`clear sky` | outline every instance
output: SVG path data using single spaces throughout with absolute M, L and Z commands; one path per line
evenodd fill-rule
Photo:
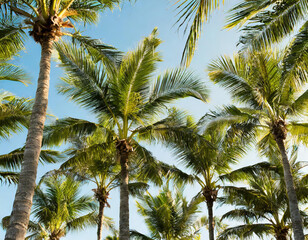
M 139 0 L 132 4 L 124 4 L 121 10 L 108 11 L 101 15 L 99 23 L 84 29 L 84 34 L 94 38 L 98 38 L 124 52 L 135 48 L 138 42 L 145 36 L 151 33 L 154 27 L 158 27 L 159 36 L 163 41 L 159 49 L 163 56 L 164 61 L 159 66 L 159 71 L 178 66 L 180 61 L 185 41 L 181 30 L 177 32 L 177 27 L 173 26 L 176 20 L 176 13 L 173 4 L 176 0 Z M 210 83 L 205 70 L 210 61 L 223 54 L 230 55 L 236 51 L 236 45 L 239 35 L 236 30 L 222 30 L 225 20 L 225 11 L 238 0 L 228 0 L 225 5 L 215 12 L 210 21 L 206 26 L 190 68 L 197 73 L 210 89 L 210 102 L 206 104 L 191 100 L 184 100 L 177 102 L 176 106 L 181 108 L 194 115 L 197 120 L 209 110 L 221 105 L 230 103 L 230 98 L 226 92 Z M 31 76 L 33 85 L 26 87 L 21 84 L 1 81 L 0 88 L 12 92 L 18 96 L 34 98 L 39 64 L 40 51 L 39 46 L 33 40 L 29 38 L 26 52 L 21 53 L 21 58 L 16 58 L 15 63 L 22 66 Z M 49 113 L 54 115 L 58 118 L 71 117 L 93 120 L 95 119 L 88 111 L 84 110 L 57 93 L 55 86 L 60 82 L 61 69 L 57 67 L 57 62 L 52 62 L 51 81 L 49 104 Z M 0 185 L 0 218 L 10 214 L 16 187 Z M 9 141 L 0 141 L 0 154 L 7 153 L 16 148 L 23 146 L 26 136 L 26 132 L 12 137 Z M 130 203 L 131 221 L 130 219 L 131 228 L 146 233 L 146 229 L 142 218 L 136 213 L 135 200 L 131 199 Z M 110 208 L 106 210 L 106 215 L 118 222 L 119 194 L 117 189 L 111 193 Z M 176 163 L 176 160 L 168 150 L 159 146 L 149 146 L 157 158 L 168 163 Z M 85 231 L 69 234 L 62 239 L 71 240 L 96 239 L 96 228 L 90 228 Z M 52 169 L 58 165 L 39 165 L 39 176 Z M 258 159 L 256 152 L 251 152 L 243 164 L 249 164 Z M 197 187 L 186 186 L 190 188 L 188 198 L 198 191 Z M 85 186 L 82 193 L 92 194 L 91 186 Z M 206 231 L 202 231 L 202 239 L 208 239 Z M 0 228 L 0 239 L 4 239 L 4 231 Z M 225 212 L 223 208 L 215 211 L 219 214 Z

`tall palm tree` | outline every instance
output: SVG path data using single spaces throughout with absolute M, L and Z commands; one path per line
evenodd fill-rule
M 58 176 L 53 176 L 45 179 L 44 180 L 45 189 L 37 188 L 34 197 L 33 208 L 32 213 L 33 217 L 33 221 L 30 222 L 28 230 L 29 234 L 26 239 L 58 240 L 66 235 L 69 231 L 80 230 L 96 224 L 97 213 L 96 212 L 96 206 L 90 196 L 80 196 L 80 183 L 71 178 L 66 178 Z
M 70 97 L 76 102 L 89 109 L 98 116 L 99 124 L 71 118 L 58 121 L 46 131 L 45 142 L 50 143 L 57 143 L 62 139 L 68 139 L 68 135 L 74 135 L 92 134 L 99 126 L 116 141 L 116 147 L 121 167 L 120 206 L 120 240 L 129 240 L 129 216 L 128 175 L 129 159 L 133 152 L 148 159 L 152 159 L 151 154 L 139 144 L 139 140 L 145 139 L 149 140 L 164 139 L 167 135 L 179 136 L 174 131 L 171 135 L 171 129 L 178 129 L 179 115 L 176 111 L 172 111 L 168 117 L 162 119 L 160 113 L 164 112 L 166 105 L 176 99 L 190 96 L 206 102 L 207 90 L 202 82 L 191 73 L 183 69 L 168 71 L 152 82 L 152 77 L 158 63 L 161 59 L 159 54 L 156 50 L 161 41 L 157 38 L 157 30 L 155 29 L 150 36 L 145 38 L 134 51 L 128 52 L 122 59 L 119 66 L 104 69 L 102 62 L 95 61 L 81 49 L 67 45 L 64 47 L 58 46 L 58 50 L 62 64 L 68 75 L 63 79 L 66 83 L 59 88 L 60 92 Z
M 209 239 L 214 240 L 215 218 L 213 212 L 213 206 L 217 199 L 218 193 L 221 187 L 219 184 L 220 180 L 218 175 L 225 174 L 231 170 L 230 164 L 236 163 L 238 159 L 244 151 L 244 148 L 234 141 L 230 139 L 226 133 L 219 131 L 204 132 L 200 134 L 200 138 L 204 138 L 205 142 L 201 145 L 197 138 L 192 137 L 190 140 L 190 144 L 179 142 L 171 143 L 172 147 L 177 153 L 180 163 L 182 164 L 188 169 L 192 171 L 192 175 L 185 176 L 181 171 L 178 175 L 178 171 L 173 172 L 171 176 L 175 177 L 176 180 L 181 181 L 187 180 L 193 183 L 199 184 L 201 188 L 200 195 L 202 194 L 207 205 L 208 213 L 208 219 Z
M 71 175 L 72 175 L 80 181 L 85 182 L 92 182 L 97 187 L 91 190 L 94 192 L 94 196 L 99 205 L 97 225 L 97 239 L 102 240 L 102 233 L 104 222 L 104 207 L 110 207 L 108 200 L 110 192 L 114 189 L 120 186 L 119 175 L 120 171 L 120 167 L 116 159 L 116 150 L 113 142 L 107 142 L 105 137 L 101 131 L 97 131 L 93 136 L 88 137 L 82 141 L 83 140 L 74 138 L 73 147 L 66 151 L 69 156 L 69 159 L 61 165 L 59 170 Z M 145 183 L 139 182 L 129 182 L 129 188 L 130 194 L 136 195 L 137 194 L 141 194 L 142 190 L 146 190 L 149 186 Z
M 205 222 L 205 218 L 198 218 L 200 199 L 198 198 L 194 198 L 189 202 L 183 195 L 184 188 L 179 186 L 174 188 L 174 192 L 170 190 L 168 184 L 159 192 L 158 196 L 153 196 L 149 193 L 140 198 L 140 202 L 137 202 L 138 212 L 145 217 L 145 222 L 150 232 L 151 236 L 147 236 L 136 231 L 131 231 L 131 239 L 142 240 L 178 240 L 199 239 L 200 235 L 199 231 Z
M 303 116 L 307 113 L 307 90 L 303 92 L 302 86 L 306 76 L 301 74 L 296 74 L 288 72 L 281 63 L 284 59 L 282 54 L 270 52 L 255 52 L 247 56 L 235 55 L 233 59 L 225 56 L 209 65 L 209 75 L 212 81 L 221 85 L 227 89 L 235 100 L 242 104 L 241 108 L 233 106 L 226 107 L 220 112 L 213 112 L 207 116 L 213 120 L 209 126 L 226 125 L 238 130 L 238 134 L 254 139 L 258 136 L 260 146 L 273 142 L 279 149 L 283 166 L 291 216 L 295 240 L 304 239 L 301 216 L 298 208 L 298 204 L 291 171 L 286 149 L 286 140 L 290 139 L 297 140 L 304 140 L 308 130 L 307 125 Z
M 283 170 L 279 160 L 280 156 L 276 155 L 270 162 L 263 162 L 236 170 L 224 176 L 224 179 L 232 180 L 232 183 L 241 182 L 245 181 L 245 187 L 225 186 L 225 195 L 220 199 L 223 204 L 230 204 L 236 207 L 236 209 L 229 211 L 223 215 L 222 219 L 230 219 L 243 221 L 245 224 L 225 229 L 220 235 L 218 239 L 223 240 L 235 236 L 242 238 L 248 238 L 255 235 L 261 238 L 265 236 L 272 235 L 278 240 L 287 240 L 291 234 L 291 222 L 288 202 L 286 198 L 285 185 L 283 179 Z M 307 176 L 300 171 L 303 167 L 307 166 L 307 162 L 296 162 L 296 152 L 297 148 L 294 148 L 290 157 L 291 168 L 296 180 L 295 181 L 298 199 L 303 202 L 307 199 Z M 301 212 L 304 221 L 307 222 L 307 215 L 303 212 Z M 279 154 L 280 151 L 275 152 Z
M 21 48 L 26 36 L 24 29 L 30 29 L 30 34 L 36 42 L 40 44 L 41 48 L 40 73 L 39 73 L 37 90 L 32 112 L 25 149 L 24 160 L 17 191 L 14 202 L 10 226 L 8 228 L 5 239 L 24 239 L 30 214 L 32 200 L 34 192 L 38 161 L 41 147 L 42 137 L 48 102 L 48 96 L 50 72 L 50 61 L 53 48 L 53 43 L 64 34 L 63 28 L 74 28 L 73 22 L 78 22 L 91 23 L 97 21 L 99 12 L 112 7 L 120 1 L 118 0 L 92 0 L 88 1 L 76 0 L 0 0 L 1 14 L 1 42 L 5 43 L 1 48 L 2 52 L 11 51 L 16 51 Z M 88 39 L 82 39 L 88 41 Z

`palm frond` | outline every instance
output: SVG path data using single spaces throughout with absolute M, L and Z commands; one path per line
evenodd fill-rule
M 167 71 L 163 74 L 158 77 L 152 86 L 148 101 L 141 110 L 138 115 L 151 114 L 154 112 L 158 112 L 166 104 L 178 99 L 188 97 L 192 97 L 202 101 L 206 102 L 208 98 L 208 90 L 201 80 L 192 73 L 184 69 L 179 68 L 172 71 Z
M 128 186 L 129 194 L 135 197 L 138 196 L 142 196 L 146 190 L 147 191 L 149 189 L 149 185 L 147 183 L 141 182 L 132 182 L 128 184 Z
M 2 93 L 0 97 L 0 138 L 7 139 L 11 133 L 15 133 L 21 131 L 23 128 L 28 126 L 28 122 L 31 114 L 32 102 L 28 99 L 22 98 L 18 98 L 14 96 Z
M 306 22 L 300 30 L 300 32 L 295 36 L 288 49 L 284 58 L 283 63 L 284 69 L 283 80 L 288 79 L 290 75 L 292 76 L 297 75 L 301 73 L 301 71 L 305 71 L 307 69 L 308 47 L 308 40 L 307 42 L 308 34 L 308 21 L 306 21 Z
M 295 122 L 292 122 L 288 125 L 288 129 L 289 133 L 293 136 L 295 141 L 299 143 L 302 143 L 306 145 L 308 144 L 307 140 L 308 130 L 308 124 L 306 123 Z
M 93 226 L 93 227 L 97 225 L 97 214 L 94 212 L 92 212 L 78 218 L 73 219 L 73 220 L 68 222 L 67 225 L 68 230 L 83 230 L 87 227 L 89 226 Z
M 25 72 L 24 71 L 24 70 L 19 67 L 12 64 L 7 63 L 3 62 L 0 62 L 0 80 L 6 80 L 20 82 L 26 85 L 29 83 L 29 78 Z
M 43 144 L 44 145 L 57 145 L 64 141 L 66 141 L 70 138 L 72 138 L 78 136 L 86 136 L 91 134 L 99 127 L 95 123 L 84 120 L 73 118 L 67 118 L 58 120 L 53 124 L 45 127 L 44 131 Z
M 248 238 L 246 239 L 253 237 L 253 235 L 255 235 L 260 238 L 261 238 L 265 235 L 270 235 L 268 234 L 273 233 L 273 231 L 272 227 L 268 224 L 252 224 L 248 225 L 242 225 L 231 228 L 228 228 L 221 233 L 218 237 L 217 239 L 220 240 L 227 240 L 231 237 Z
M 153 239 L 147 236 L 146 235 L 139 232 L 135 230 L 130 230 L 130 238 L 134 239 L 135 240 L 153 240 Z
M 271 4 L 275 2 L 276 1 L 268 0 L 258 0 L 254 1 L 243 1 L 238 4 L 229 11 L 229 15 L 227 18 L 227 23 L 226 28 L 232 28 L 238 26 L 243 26 L 247 20 L 248 20 L 254 17 L 259 13 L 270 6 Z
M 84 52 L 84 50 L 80 48 L 78 49 L 76 45 L 71 45 L 64 42 L 55 46 L 59 54 L 59 58 L 61 62 L 61 66 L 66 70 L 66 77 L 61 79 L 64 80 L 64 84 L 59 85 L 58 90 L 60 93 L 68 96 L 74 101 L 96 113 L 103 113 L 107 116 L 114 117 L 114 115 L 118 110 L 114 101 L 109 93 L 110 87 L 107 81 L 107 74 L 102 63 L 96 63 L 92 57 Z
M 10 20 L 6 21 L 2 19 L 0 23 L 0 58 L 1 60 L 6 59 L 8 59 L 15 55 L 20 51 L 24 49 L 24 43 L 26 38 L 26 34 L 25 33 L 20 26 L 17 25 L 9 21 Z
M 91 37 L 79 35 L 81 34 L 76 34 L 72 35 L 73 44 L 75 42 L 79 43 L 81 47 L 83 47 L 88 50 L 91 54 L 93 57 L 96 53 L 97 57 L 95 57 L 96 61 L 103 60 L 107 60 L 113 62 L 111 63 L 115 63 L 119 62 L 122 54 L 121 52 L 116 50 L 117 49 L 112 46 L 108 45 L 104 43 L 99 39 L 92 39 Z
M 210 16 L 211 12 L 219 6 L 219 0 L 206 0 L 202 1 L 196 0 L 177 0 L 177 5 L 178 13 L 179 17 L 177 21 L 180 25 L 180 27 L 186 24 L 185 31 L 189 29 L 188 37 L 186 42 L 182 56 L 182 64 L 189 66 L 195 51 L 198 40 L 202 31 L 203 25 L 208 19 Z
M 19 173 L 6 171 L 0 171 L 0 183 L 9 184 L 17 184 L 19 179 Z
M 268 46 L 273 43 L 276 43 L 286 36 L 287 36 L 293 31 L 297 24 L 299 22 L 305 18 L 308 7 L 307 2 L 302 0 L 298 0 L 290 2 L 281 1 L 274 1 L 274 4 L 272 5 L 272 9 L 265 9 L 252 18 L 251 19 L 251 23 L 244 27 L 243 30 L 245 34 L 240 41 L 242 43 L 247 47 L 254 49 L 260 49 Z
M 117 82 L 116 91 L 114 91 L 114 97 L 118 99 L 119 108 L 121 109 L 121 113 L 125 116 L 130 116 L 131 114 L 136 112 L 136 108 L 138 108 L 138 100 L 143 101 L 146 97 L 147 91 L 151 77 L 156 68 L 157 63 L 161 60 L 159 54 L 156 49 L 162 41 L 157 37 L 157 29 L 155 28 L 149 36 L 143 39 L 143 40 L 134 51 L 128 53 L 123 57 L 118 74 L 117 78 Z
M 0 166 L 6 169 L 10 169 L 15 170 L 21 166 L 23 160 L 24 148 L 20 148 L 14 150 L 7 154 L 0 155 Z M 61 155 L 58 151 L 50 150 L 46 150 L 42 149 L 40 154 L 40 158 L 39 158 L 41 163 L 55 163 L 59 161 L 62 157 Z

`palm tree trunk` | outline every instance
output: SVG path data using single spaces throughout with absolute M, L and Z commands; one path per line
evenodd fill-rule
M 44 126 L 48 102 L 48 97 L 50 73 L 50 65 L 53 40 L 50 39 L 41 43 L 41 53 L 40 70 L 36 95 L 29 126 L 29 128 L 25 148 L 23 161 L 18 186 L 16 193 L 8 229 L 6 233 L 5 240 L 24 240 L 27 230 L 34 192 L 36 184 L 37 169 L 41 146 Z
M 206 201 L 207 205 L 208 212 L 208 216 L 209 232 L 209 240 L 215 240 L 214 235 L 214 231 L 215 223 L 213 213 L 213 202 L 211 199 L 210 201 Z
M 284 172 L 284 180 L 286 185 L 288 200 L 289 198 L 289 205 L 293 231 L 294 236 L 294 240 L 303 240 L 305 239 L 303 231 L 302 220 L 298 206 L 298 202 L 294 185 L 293 177 L 292 175 L 290 166 L 286 152 L 286 151 L 283 138 L 276 138 L 276 141 L 279 148 L 281 154 Z
M 128 181 L 128 159 L 129 153 L 124 151 L 125 152 L 120 152 L 121 175 L 120 196 L 120 221 L 119 225 L 120 229 L 119 234 L 119 240 L 129 240 L 130 236 L 129 227 L 129 202 Z
M 105 203 L 100 201 L 99 203 L 99 207 L 98 222 L 97 238 L 97 240 L 101 240 L 102 238 L 103 221 L 104 219 L 104 211 Z

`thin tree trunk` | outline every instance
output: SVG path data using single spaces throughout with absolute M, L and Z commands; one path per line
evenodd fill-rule
M 215 224 L 213 212 L 213 201 L 210 200 L 210 201 L 205 202 L 207 203 L 208 215 L 209 232 L 209 240 L 215 240 L 214 235 L 214 230 Z
M 41 53 L 40 70 L 36 95 L 29 126 L 29 128 L 25 148 L 23 161 L 17 190 L 10 219 L 10 223 L 6 233 L 5 240 L 24 240 L 27 230 L 34 192 L 36 184 L 37 169 L 41 146 L 44 126 L 48 102 L 48 97 L 50 73 L 50 65 L 53 40 L 48 40 L 48 41 L 41 43 Z
M 284 180 L 286 185 L 288 200 L 289 198 L 289 205 L 291 218 L 292 222 L 292 226 L 293 230 L 294 240 L 303 240 L 305 239 L 303 229 L 302 220 L 298 206 L 298 202 L 294 185 L 293 177 L 292 175 L 290 166 L 284 143 L 284 140 L 280 138 L 279 137 L 276 141 L 280 151 L 282 159 L 284 174 Z
M 103 202 L 99 202 L 99 207 L 98 222 L 97 238 L 97 240 L 101 240 L 102 238 L 103 223 L 104 217 L 104 211 L 105 203 Z
M 128 181 L 128 159 L 129 153 L 127 152 L 121 152 L 120 154 L 121 174 L 120 197 L 120 221 L 119 226 L 120 224 L 119 239 L 122 240 L 129 240 L 130 236 L 129 227 L 129 202 Z

